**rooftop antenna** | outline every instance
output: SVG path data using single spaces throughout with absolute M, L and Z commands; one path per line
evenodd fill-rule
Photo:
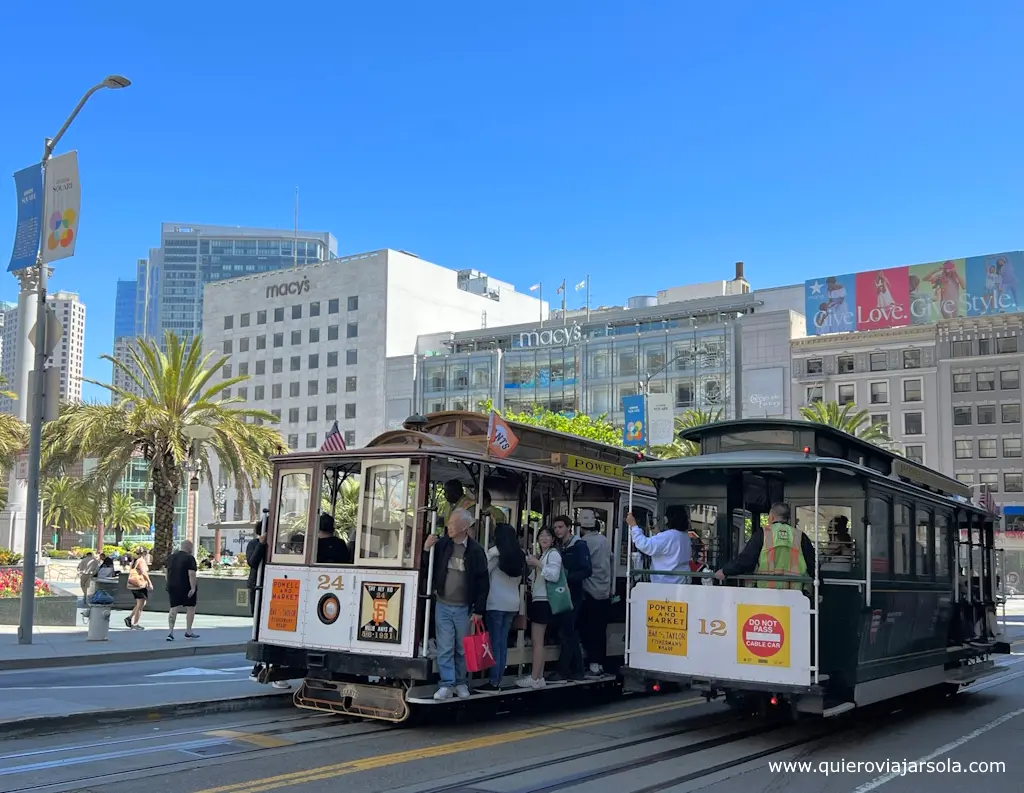
M 298 230 L 298 199 L 299 189 L 297 185 L 295 188 L 294 205 L 294 230 L 293 253 L 293 267 L 297 267 L 297 252 Z

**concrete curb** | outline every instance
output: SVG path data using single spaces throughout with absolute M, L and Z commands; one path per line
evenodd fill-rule
M 223 654 L 242 653 L 246 652 L 247 642 L 230 644 L 177 646 L 146 650 L 129 650 L 89 655 L 33 658 L 0 659 L 0 667 L 5 671 L 62 668 L 67 667 L 122 663 Z
M 54 716 L 28 717 L 0 723 L 0 739 L 26 737 L 57 733 L 84 727 L 116 726 L 136 721 L 154 722 L 166 719 L 237 712 L 260 709 L 281 708 L 292 705 L 293 692 L 288 692 L 248 695 L 210 702 L 177 703 L 111 711 L 88 711 Z

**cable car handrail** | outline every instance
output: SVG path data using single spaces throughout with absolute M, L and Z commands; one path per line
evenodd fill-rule
M 729 580 L 752 581 L 784 581 L 798 583 L 813 583 L 814 579 L 808 576 L 750 574 L 746 575 L 725 576 Z M 694 578 L 714 578 L 716 572 L 700 572 L 692 571 L 688 569 L 678 570 L 649 570 L 645 569 L 631 570 L 629 574 L 631 578 L 654 575 L 665 575 L 682 576 Z

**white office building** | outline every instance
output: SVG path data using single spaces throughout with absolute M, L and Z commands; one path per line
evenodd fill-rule
M 536 299 L 476 270 L 455 271 L 394 250 L 379 250 L 301 267 L 208 283 L 203 312 L 205 350 L 232 356 L 220 375 L 225 379 L 243 373 L 251 378 L 232 392 L 250 406 L 263 408 L 280 418 L 279 429 L 291 450 L 317 449 L 336 419 L 349 447 L 364 444 L 386 428 L 386 359 L 415 353 L 418 336 L 445 330 L 468 330 L 535 320 L 548 309 Z M 225 493 L 227 519 L 249 519 L 235 493 Z M 212 520 L 214 500 L 208 490 L 200 497 L 200 524 Z M 264 488 L 260 503 L 265 506 L 268 489 Z M 214 480 L 227 484 L 214 471 Z

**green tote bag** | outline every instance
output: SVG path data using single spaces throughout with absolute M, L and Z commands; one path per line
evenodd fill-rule
M 564 568 L 561 568 L 558 582 L 545 581 L 548 601 L 552 614 L 555 615 L 573 610 L 573 605 L 571 595 L 567 584 L 567 580 Z

